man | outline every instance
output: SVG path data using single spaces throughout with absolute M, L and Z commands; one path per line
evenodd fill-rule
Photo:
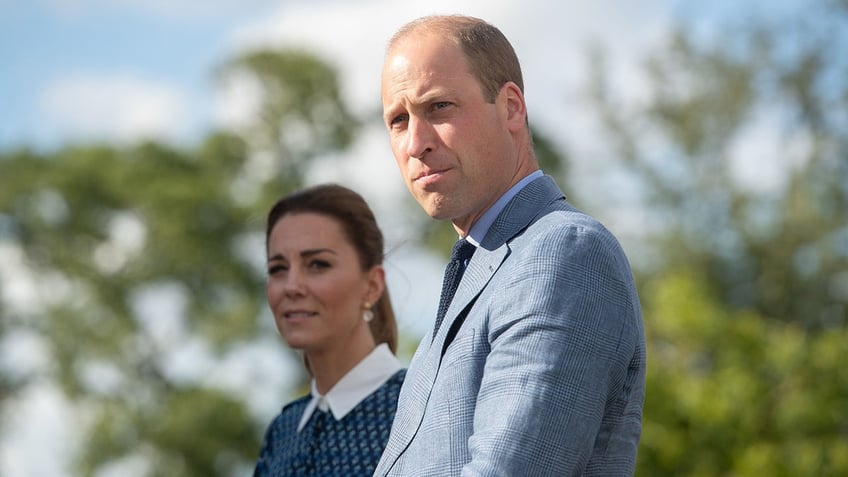
M 569 205 L 554 181 L 540 171 L 532 147 L 519 62 L 510 44 L 498 29 L 474 17 L 438 16 L 421 18 L 402 28 L 390 41 L 382 74 L 382 102 L 393 153 L 407 187 L 424 210 L 433 218 L 451 221 L 458 234 L 476 246 L 439 327 L 421 341 L 402 387 L 391 435 L 374 475 L 421 476 L 475 475 L 523 476 L 546 475 L 633 475 L 640 432 L 645 376 L 645 342 L 640 306 L 629 265 L 616 239 L 597 221 Z

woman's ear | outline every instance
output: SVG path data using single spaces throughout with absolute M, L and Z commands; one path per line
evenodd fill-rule
M 385 288 L 385 271 L 382 265 L 379 264 L 374 266 L 367 272 L 366 277 L 367 281 L 364 301 L 372 304 L 377 302 L 382 295 Z

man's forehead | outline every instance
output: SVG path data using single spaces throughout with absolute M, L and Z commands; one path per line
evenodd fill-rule
M 386 58 L 383 67 L 383 81 L 395 79 L 410 78 L 443 78 L 447 79 L 461 77 L 468 73 L 468 66 L 464 57 L 459 50 L 444 42 L 433 42 L 429 43 L 416 43 L 394 49 Z

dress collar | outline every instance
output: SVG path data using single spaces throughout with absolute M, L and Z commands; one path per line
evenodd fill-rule
M 299 433 L 309 420 L 316 408 L 332 413 L 336 421 L 340 420 L 367 397 L 379 388 L 395 374 L 402 367 L 400 362 L 390 350 L 386 342 L 378 346 L 345 375 L 324 395 L 318 393 L 314 379 L 312 380 L 311 389 L 312 398 L 306 407 L 297 429 Z

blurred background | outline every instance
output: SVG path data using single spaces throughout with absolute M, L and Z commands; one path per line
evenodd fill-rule
M 632 260 L 642 300 L 648 341 L 648 384 L 637 476 L 848 476 L 848 472 L 848 212 L 848 0 L 687 2 L 683 0 L 497 2 L 464 0 L 390 2 L 386 0 L 332 1 L 0 0 L 0 475 L 5 476 L 249 476 L 265 427 L 284 403 L 306 391 L 306 374 L 278 336 L 264 300 L 264 214 L 277 197 L 305 185 L 333 180 L 358 190 L 370 202 L 387 237 L 389 288 L 399 316 L 404 363 L 433 322 L 443 266 L 454 235 L 449 225 L 432 221 L 413 202 L 399 178 L 380 116 L 379 74 L 386 41 L 400 24 L 428 13 L 467 13 L 495 23 L 511 39 L 523 64 L 529 115 L 544 171 L 554 176 L 574 204 L 601 219 L 620 239 Z

